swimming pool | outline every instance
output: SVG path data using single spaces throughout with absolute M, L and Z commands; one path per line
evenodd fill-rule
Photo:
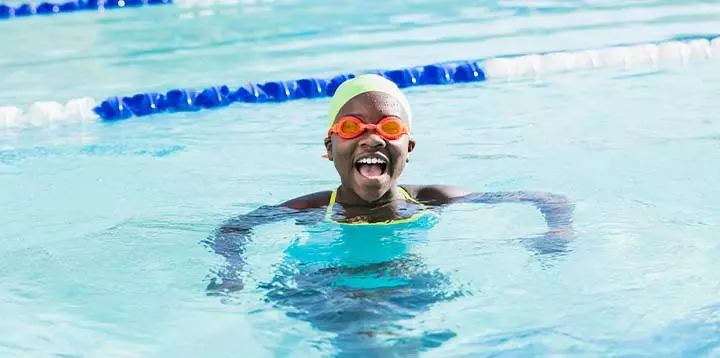
M 380 295 L 356 299 L 377 314 L 356 321 L 382 320 L 384 330 L 364 341 L 340 341 L 329 320 L 297 313 L 305 306 L 337 313 L 347 301 L 319 300 L 323 305 L 286 305 L 277 285 L 278 272 L 294 269 L 285 259 L 286 248 L 317 232 L 288 222 L 261 228 L 249 252 L 251 286 L 229 297 L 206 296 L 205 287 L 223 260 L 200 244 L 223 220 L 265 204 L 338 185 L 334 169 L 320 158 L 327 102 L 323 99 L 271 104 L 238 104 L 216 111 L 164 114 L 106 123 L 74 123 L 0 130 L 0 317 L 0 356 L 323 356 L 360 350 L 367 356 L 422 351 L 424 356 L 576 354 L 589 356 L 642 354 L 696 356 L 719 355 L 720 269 L 716 228 L 720 217 L 718 96 L 720 92 L 720 61 L 710 60 L 660 68 L 644 67 L 575 72 L 508 81 L 410 88 L 407 92 L 414 109 L 417 146 L 403 182 L 457 184 L 479 191 L 534 189 L 566 194 L 576 205 L 576 239 L 565 245 L 536 238 L 544 224 L 534 208 L 514 205 L 451 207 L 431 229 L 415 227 L 405 233 L 420 288 L 398 301 Z M 708 1 L 480 2 L 471 7 L 462 1 L 369 2 L 247 1 L 234 4 L 186 4 L 0 21 L 2 39 L 0 104 L 24 106 L 39 100 L 63 101 L 84 96 L 98 98 L 171 88 L 332 75 L 339 72 L 398 67 L 496 55 L 608 47 L 620 43 L 646 43 L 716 31 L 720 6 Z M 310 285 L 323 283 L 316 277 L 304 278 Z

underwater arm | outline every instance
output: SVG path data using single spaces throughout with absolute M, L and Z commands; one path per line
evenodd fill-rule
M 505 192 L 473 192 L 459 187 L 443 185 L 426 185 L 422 186 L 408 185 L 404 187 L 413 193 L 417 199 L 426 204 L 439 206 L 454 203 L 481 203 L 485 204 L 508 203 L 522 203 L 533 204 L 543 215 L 548 227 L 550 236 L 557 238 L 567 238 L 573 235 L 572 220 L 574 206 L 565 196 L 546 192 L 527 191 Z
M 252 230 L 256 227 L 293 218 L 300 211 L 283 206 L 263 206 L 247 214 L 241 215 L 229 220 L 203 241 L 204 245 L 225 258 L 226 264 L 216 272 L 216 277 L 212 277 L 206 289 L 209 294 L 226 293 L 241 290 L 243 286 L 241 275 L 245 268 L 247 244 L 253 239 Z
M 330 192 L 319 192 L 296 198 L 274 206 L 263 206 L 246 214 L 230 219 L 203 241 L 204 245 L 225 258 L 226 264 L 216 273 L 218 277 L 212 277 L 207 287 L 208 294 L 226 293 L 241 290 L 243 286 L 241 275 L 246 265 L 246 251 L 247 245 L 253 238 L 253 229 L 259 226 L 278 222 L 290 219 L 294 219 L 298 224 L 309 224 L 319 219 L 317 216 L 307 215 L 309 211 L 326 205 L 330 196 Z
M 555 237 L 561 238 L 566 238 L 572 235 L 572 219 L 574 206 L 566 197 L 562 195 L 544 192 L 522 191 L 515 192 L 504 192 L 472 193 L 456 198 L 455 202 L 485 203 L 489 204 L 502 203 L 525 203 L 534 205 L 543 215 L 547 224 L 550 234 Z

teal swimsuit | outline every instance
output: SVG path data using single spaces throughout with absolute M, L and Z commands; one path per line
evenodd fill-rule
M 285 259 L 294 262 L 299 271 L 304 272 L 322 271 L 333 268 L 353 269 L 370 268 L 378 264 L 389 263 L 398 260 L 404 260 L 414 255 L 415 248 L 427 239 L 428 230 L 437 222 L 437 214 L 413 198 L 405 190 L 399 189 L 406 200 L 414 204 L 413 209 L 420 208 L 409 217 L 385 222 L 342 222 L 340 216 L 333 218 L 336 195 L 333 191 L 326 211 L 325 220 L 307 227 L 285 250 Z M 342 274 L 337 278 L 344 283 L 337 282 L 333 284 L 356 286 L 347 281 L 366 281 L 361 285 L 384 286 L 397 284 L 386 281 L 395 281 L 387 277 L 380 279 L 383 283 L 367 279 L 365 275 L 356 273 L 354 279 Z M 367 273 L 373 275 L 372 270 Z
M 336 194 L 332 194 L 325 216 L 326 220 L 305 227 L 284 253 L 284 263 L 280 265 L 272 281 L 261 286 L 267 290 L 266 300 L 287 310 L 289 316 L 307 322 L 317 329 L 337 334 L 337 340 L 347 352 L 362 352 L 369 348 L 369 355 L 377 355 L 375 344 L 381 344 L 386 337 L 406 336 L 409 331 L 403 328 L 405 321 L 430 309 L 434 304 L 461 296 L 465 293 L 455 290 L 449 276 L 425 264 L 421 248 L 428 239 L 429 229 L 437 222 L 439 215 L 423 205 L 401 189 L 409 208 L 400 207 L 399 214 L 409 218 L 376 223 L 361 222 L 343 223 L 341 213 L 333 217 Z M 366 333 L 378 334 L 378 338 L 368 338 Z M 433 337 L 427 341 L 436 342 L 438 337 Z

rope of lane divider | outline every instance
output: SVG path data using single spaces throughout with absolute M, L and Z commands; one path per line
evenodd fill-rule
M 151 92 L 125 96 L 112 96 L 98 103 L 92 98 L 75 99 L 63 104 L 55 102 L 35 102 L 24 111 L 16 107 L 0 107 L 0 127 L 20 126 L 27 124 L 36 126 L 56 122 L 75 121 L 118 120 L 167 112 L 186 112 L 225 107 L 233 103 L 263 103 L 318 98 L 332 96 L 339 85 L 347 79 L 354 78 L 357 74 L 347 73 L 328 78 L 306 78 L 298 80 L 250 83 L 232 90 L 228 85 L 220 85 L 202 89 L 172 89 L 165 93 Z M 667 41 L 661 43 L 611 47 L 603 49 L 501 57 L 484 60 L 462 61 L 391 70 L 368 71 L 362 73 L 378 73 L 393 81 L 401 88 L 426 85 L 440 85 L 537 76 L 550 73 L 602 68 L 644 66 L 652 67 L 666 64 L 713 58 L 720 59 L 720 36 L 714 37 Z
M 61 3 L 46 2 L 36 3 L 25 3 L 15 6 L 4 3 L 0 3 L 0 20 L 4 20 L 41 15 L 50 15 L 75 12 L 80 11 L 102 11 L 108 9 L 129 8 L 145 6 L 162 5 L 171 4 L 173 0 L 71 0 Z

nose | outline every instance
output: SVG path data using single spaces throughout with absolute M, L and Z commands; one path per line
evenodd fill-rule
M 377 149 L 384 148 L 386 144 L 385 140 L 374 130 L 366 130 L 361 136 L 360 141 L 359 139 L 359 144 L 361 148 L 377 150 Z

